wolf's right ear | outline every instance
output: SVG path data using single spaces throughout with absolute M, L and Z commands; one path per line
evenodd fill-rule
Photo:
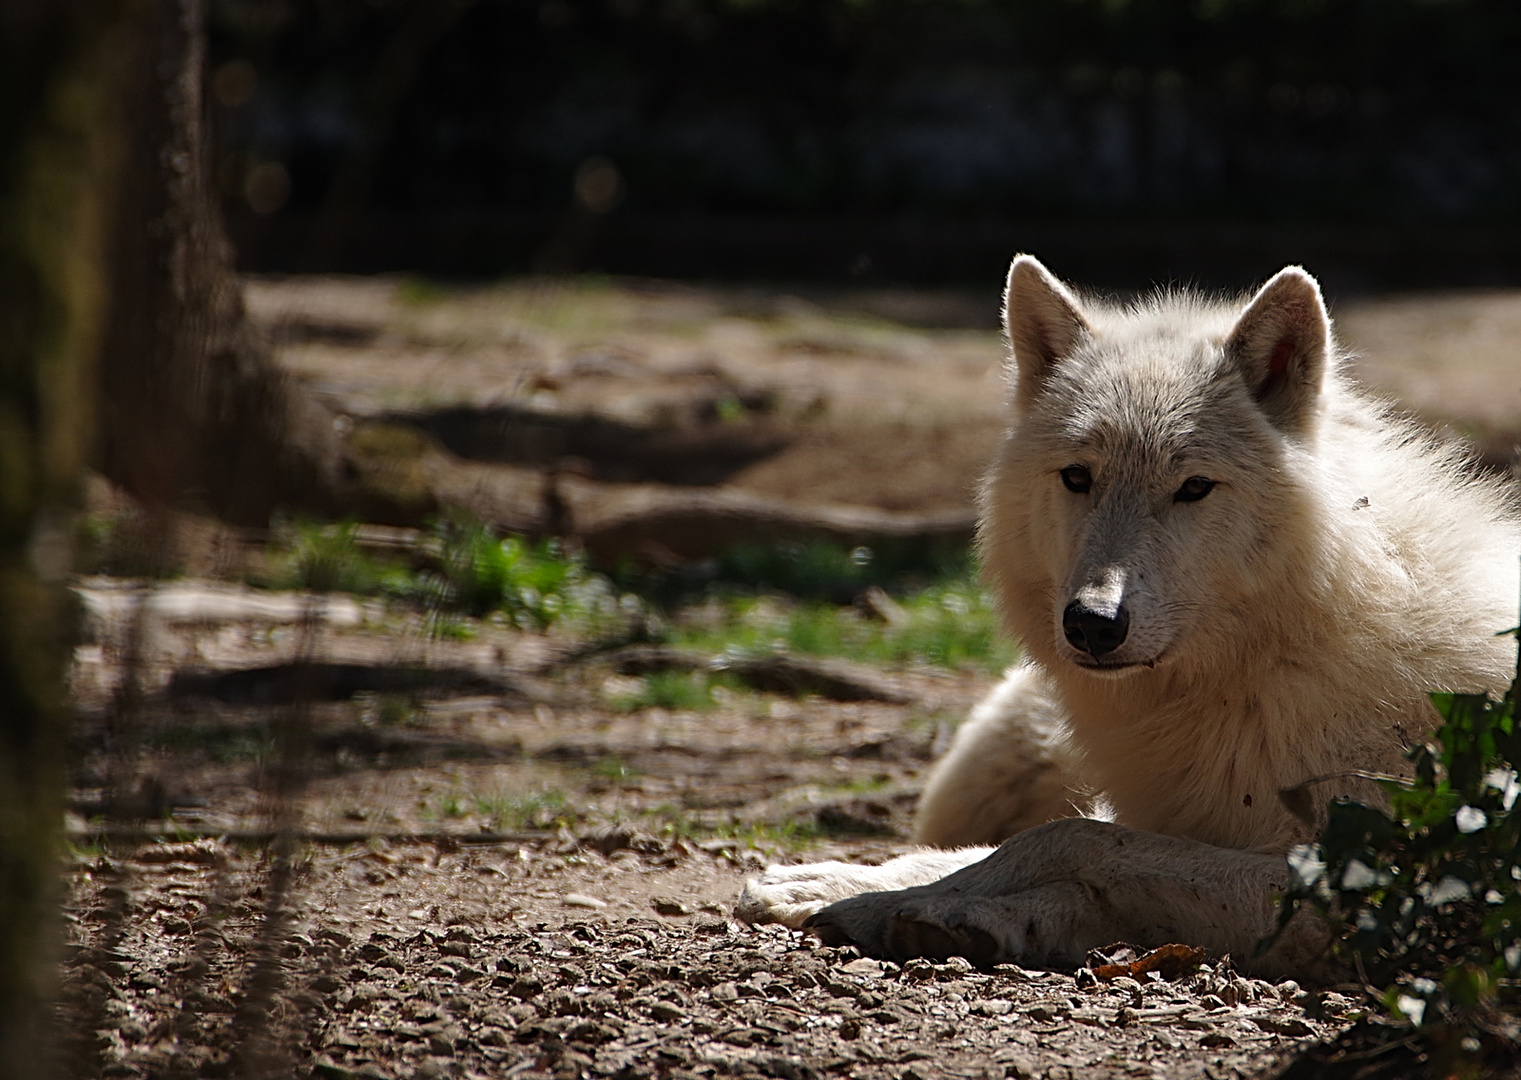
M 1023 409 L 1036 396 L 1055 365 L 1070 354 L 1090 329 L 1080 310 L 1078 299 L 1033 256 L 1021 254 L 1013 260 L 1008 275 L 1004 299 L 1003 320 L 1015 367 L 1015 406 Z

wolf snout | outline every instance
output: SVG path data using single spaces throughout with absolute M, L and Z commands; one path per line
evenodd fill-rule
M 1064 608 L 1062 624 L 1066 639 L 1072 647 L 1099 660 L 1118 649 L 1126 640 L 1129 624 L 1129 614 L 1123 605 L 1110 612 L 1098 611 L 1075 599 Z

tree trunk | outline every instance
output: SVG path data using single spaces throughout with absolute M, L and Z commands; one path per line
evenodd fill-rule
M 48 1074 L 48 1023 L 57 923 L 65 725 L 63 688 L 69 641 L 63 578 L 69 568 L 69 518 L 89 437 L 95 360 L 103 329 L 107 279 L 104 269 L 112 184 L 121 157 L 123 128 L 112 88 L 120 72 L 118 5 L 84 0 L 8 0 L 0 6 L 0 1077 L 30 1078 Z
M 337 512 L 353 501 L 333 416 L 275 366 L 271 345 L 246 319 L 231 249 L 209 191 L 203 134 L 204 10 L 203 0 L 165 0 L 147 4 L 132 29 L 122 107 L 131 119 L 131 158 L 124 172 L 112 237 L 112 293 L 102 374 L 98 458 L 102 472 L 150 505 L 197 508 L 235 523 L 263 525 L 280 505 L 321 513 Z

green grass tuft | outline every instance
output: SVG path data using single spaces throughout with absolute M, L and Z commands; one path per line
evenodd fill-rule
M 669 636 L 675 644 L 712 651 L 736 650 L 752 654 L 779 651 L 848 658 L 864 662 L 898 666 L 924 664 L 952 669 L 977 668 L 996 673 L 1009 665 L 1017 653 L 1002 633 L 997 616 L 983 590 L 966 577 L 929 586 L 898 600 L 902 618 L 893 625 L 853 608 L 812 601 L 791 601 L 780 597 L 733 595 L 719 599 L 676 619 Z
M 745 688 L 732 676 L 702 671 L 667 671 L 648 674 L 640 678 L 641 688 L 628 693 L 616 695 L 609 701 L 610 706 L 620 711 L 633 712 L 656 707 L 676 711 L 706 711 L 719 707 L 730 693 L 745 693 Z
M 590 571 L 582 554 L 568 553 L 557 539 L 533 542 L 515 536 L 499 537 L 486 526 L 470 521 L 446 520 L 434 524 L 432 531 L 438 569 L 415 576 L 403 584 L 402 594 L 438 612 L 455 613 L 477 618 L 498 613 L 519 629 L 543 629 L 568 620 L 584 633 L 618 622 L 625 610 L 609 579 Z
M 494 830 L 504 832 L 532 829 L 539 830 L 573 826 L 580 817 L 564 792 L 552 788 L 525 795 L 512 795 L 502 792 L 474 795 L 475 812 L 486 818 Z

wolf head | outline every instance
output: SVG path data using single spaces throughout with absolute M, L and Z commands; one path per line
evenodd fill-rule
M 1311 455 L 1335 356 L 1327 313 L 1316 281 L 1296 266 L 1281 271 L 1242 304 L 1215 304 L 1190 295 L 1164 295 L 1125 307 L 1083 301 L 1030 256 L 1019 256 L 1008 271 L 1004 322 L 1010 344 L 1014 424 L 984 493 L 983 559 L 1015 635 L 1046 665 L 1114 677 L 1185 659 L 1200 648 L 1218 659 L 1220 638 L 1250 636 L 1254 609 L 1268 602 L 1300 547 L 1285 540 L 1303 517 L 1299 463 Z

